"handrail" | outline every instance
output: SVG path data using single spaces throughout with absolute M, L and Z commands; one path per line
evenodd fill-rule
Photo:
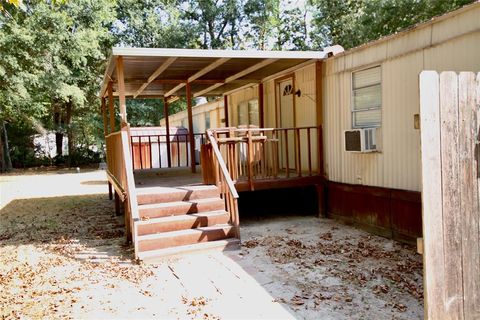
M 236 238 L 240 239 L 239 217 L 238 204 L 238 200 L 239 196 L 227 167 L 219 149 L 213 130 L 207 130 L 207 136 L 213 151 L 212 159 L 214 164 L 216 177 L 215 181 L 225 202 L 226 209 L 230 216 L 230 222 L 234 228 Z M 224 188 L 226 184 L 227 188 Z
M 136 241 L 138 234 L 138 226 L 136 222 L 140 221 L 135 183 L 133 174 L 132 165 L 132 160 L 130 155 L 130 151 L 129 126 L 127 125 L 121 129 L 122 147 L 126 182 L 125 190 L 127 195 L 127 201 L 129 216 L 129 221 L 130 229 L 127 228 L 127 232 L 130 231 L 132 235 L 132 243 L 134 244 L 134 248 L 135 258 L 138 258 L 138 241 Z
M 220 169 L 229 189 L 235 199 L 238 199 L 238 194 L 235 188 L 233 180 L 232 180 L 225 163 L 218 147 L 218 145 L 211 129 L 207 130 L 207 135 L 212 146 L 212 149 L 218 162 Z
M 289 178 L 300 178 L 304 176 L 311 176 L 322 175 L 323 161 L 322 148 L 323 138 L 321 126 L 303 126 L 301 127 L 284 128 L 234 127 L 210 129 L 210 135 L 215 137 L 216 143 L 220 153 L 225 163 L 226 168 L 234 182 L 236 187 L 248 185 L 249 190 L 253 191 L 255 187 L 255 181 L 268 179 Z M 212 171 L 213 167 L 207 159 L 205 166 L 204 182 L 214 179 L 218 179 L 218 172 Z M 213 158 L 212 151 L 209 157 Z

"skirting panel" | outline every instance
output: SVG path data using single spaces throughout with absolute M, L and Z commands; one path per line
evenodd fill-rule
M 327 181 L 326 196 L 327 215 L 347 223 L 351 223 L 373 233 L 405 242 L 414 242 L 416 238 L 422 236 L 421 193 L 417 192 L 393 189 L 338 183 Z

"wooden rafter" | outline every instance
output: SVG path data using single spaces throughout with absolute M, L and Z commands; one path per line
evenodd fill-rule
M 196 80 L 202 76 L 215 69 L 229 60 L 231 59 L 229 58 L 221 58 L 216 60 L 212 63 L 197 72 L 193 75 L 189 77 L 187 82 L 192 82 Z M 176 86 L 165 94 L 168 96 L 175 94 L 175 93 L 186 85 L 186 83 L 181 83 Z
M 143 83 L 133 96 L 135 98 L 143 92 L 147 86 L 165 71 L 177 58 L 175 57 L 170 57 L 159 67 L 158 67 L 156 71 L 152 73 L 153 74 L 149 77 L 147 82 Z
M 227 78 L 226 78 L 224 83 L 228 83 L 238 79 L 253 72 L 273 63 L 279 59 L 266 59 L 246 69 L 231 76 Z M 209 87 L 194 94 L 194 98 L 205 94 L 223 85 L 223 83 L 218 83 Z

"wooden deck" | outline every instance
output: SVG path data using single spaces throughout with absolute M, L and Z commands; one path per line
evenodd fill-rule
M 136 188 L 139 192 L 151 188 L 157 188 L 161 187 L 167 189 L 189 186 L 203 185 L 201 169 L 200 166 L 197 166 L 197 173 L 192 173 L 190 169 L 185 167 L 181 168 L 165 168 L 157 169 L 135 170 L 134 173 Z M 283 188 L 300 187 L 321 184 L 321 177 L 317 175 L 297 177 L 287 177 L 285 172 L 280 172 L 276 178 L 255 179 L 253 183 L 254 190 L 276 189 Z M 238 191 L 250 191 L 250 183 L 246 180 L 235 181 L 235 186 Z
M 202 176 L 200 172 L 200 167 L 198 166 L 197 173 L 192 173 L 190 167 L 172 168 L 151 169 L 139 170 L 134 170 L 135 186 L 138 189 L 157 187 L 176 187 L 185 186 L 202 185 Z

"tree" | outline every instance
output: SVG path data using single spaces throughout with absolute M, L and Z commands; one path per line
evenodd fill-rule
M 280 0 L 247 0 L 244 7 L 245 20 L 244 24 L 245 34 L 245 47 L 253 47 L 260 50 L 266 50 L 271 48 L 271 43 L 275 33 L 279 20 L 279 12 Z
M 275 45 L 275 49 L 280 50 L 309 50 L 309 45 L 307 27 L 307 9 L 296 7 L 287 8 L 281 12 L 279 22 L 277 26 L 277 39 Z M 290 1 L 288 4 L 291 5 Z
M 111 1 L 80 0 L 73 2 L 29 2 L 25 11 L 17 10 L 9 17 L 3 17 L 0 26 L 0 47 L 2 54 L 0 61 L 0 119 L 15 124 L 21 119 L 31 122 L 31 126 L 54 128 L 59 134 L 60 138 L 64 132 L 69 136 L 69 160 L 73 159 L 77 145 L 75 141 L 76 133 L 81 133 L 80 137 L 83 138 L 86 131 L 80 124 L 96 123 L 83 120 L 97 115 L 99 101 L 96 97 L 107 50 L 111 45 L 110 27 L 113 20 L 113 9 Z
M 196 38 L 194 28 L 188 25 L 183 24 L 180 18 L 181 14 L 177 1 L 171 0 L 152 0 L 148 1 L 126 0 L 119 0 L 117 7 L 117 19 L 112 26 L 112 32 L 115 38 L 116 45 L 124 46 L 141 47 L 168 48 L 189 48 L 194 46 Z
M 473 0 L 455 0 L 449 1 L 425 0 L 311 0 L 314 9 L 314 17 L 312 21 L 313 29 L 311 35 L 315 48 L 320 48 L 334 44 L 339 44 L 348 49 L 359 45 L 399 31 L 417 23 L 425 21 L 435 16 L 440 15 L 475 1 Z
M 199 36 L 197 44 L 202 48 L 207 49 L 221 49 L 232 48 L 239 49 L 242 42 L 240 38 L 240 27 L 242 23 L 242 15 L 241 8 L 244 4 L 239 0 L 184 0 L 179 3 L 180 7 L 184 8 L 181 17 L 184 26 L 192 26 Z

